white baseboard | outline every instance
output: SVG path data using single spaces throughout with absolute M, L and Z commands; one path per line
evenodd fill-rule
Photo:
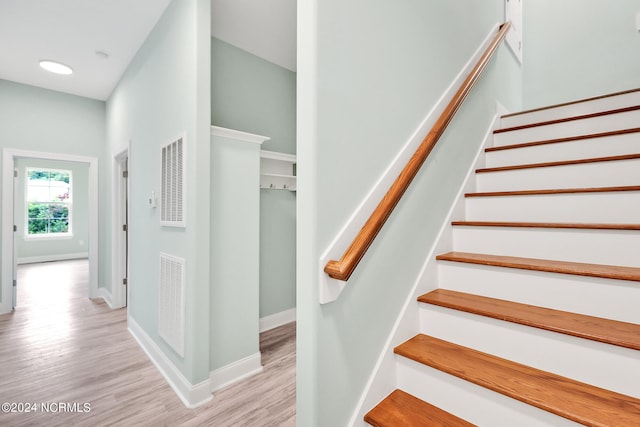
M 58 254 L 30 257 L 21 257 L 17 259 L 17 264 L 25 264 L 47 262 L 59 261 L 88 258 L 88 252 L 83 252 L 81 253 Z
M 259 323 L 259 332 L 261 333 L 278 327 L 296 321 L 296 308 L 286 310 L 267 316 L 260 318 Z
M 263 368 L 261 362 L 261 356 L 260 351 L 254 354 L 224 366 L 215 370 L 210 373 L 209 384 L 210 382 L 210 392 L 212 393 L 234 383 L 259 373 L 262 372 Z
M 194 385 L 189 382 L 168 358 L 157 345 L 137 323 L 132 317 L 128 316 L 128 328 L 130 332 L 147 355 L 167 381 L 172 388 L 187 408 L 193 408 L 201 405 L 209 401 L 213 398 L 211 391 L 210 380 L 206 380 Z
M 103 299 L 108 306 L 112 309 L 114 308 L 113 304 L 113 300 L 111 292 L 105 288 L 99 286 L 98 291 L 98 296 Z

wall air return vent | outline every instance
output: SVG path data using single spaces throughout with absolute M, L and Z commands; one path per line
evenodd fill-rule
M 184 167 L 184 163 L 186 159 L 185 144 L 185 137 L 182 136 L 172 142 L 162 147 L 162 152 L 161 215 L 161 225 L 165 226 L 186 227 L 184 198 L 185 190 Z
M 159 312 L 158 332 L 160 337 L 176 351 L 180 356 L 184 357 L 185 335 L 185 260 L 168 254 L 160 253 L 160 260 Z

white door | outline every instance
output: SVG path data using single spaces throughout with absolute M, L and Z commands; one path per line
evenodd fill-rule
M 13 281 L 12 294 L 12 308 L 15 309 L 17 305 L 17 237 L 16 239 L 17 232 L 16 217 L 17 219 L 16 210 L 18 208 L 16 205 L 16 200 L 18 176 L 18 170 L 15 166 L 15 159 L 14 162 L 13 187 L 13 207 L 12 211 L 13 217 L 12 221 L 13 223 L 13 259 L 12 263 L 13 269 L 12 277 Z
M 128 158 L 124 157 L 122 165 L 123 170 L 122 177 L 122 204 L 123 210 L 122 214 L 123 222 L 123 245 L 124 247 L 122 251 L 123 261 L 123 284 L 126 288 L 124 293 L 125 297 L 124 305 L 127 306 L 129 297 L 128 274 L 129 269 L 128 239 L 129 226 L 128 221 L 128 204 L 129 206 L 128 197 L 129 190 L 128 181 Z

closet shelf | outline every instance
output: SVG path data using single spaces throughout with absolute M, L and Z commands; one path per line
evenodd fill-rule
M 290 154 L 261 150 L 260 182 L 260 188 L 267 189 L 271 189 L 296 191 L 296 156 Z
M 272 177 L 289 178 L 297 178 L 293 175 L 276 174 L 272 173 L 262 173 L 260 174 L 266 177 Z

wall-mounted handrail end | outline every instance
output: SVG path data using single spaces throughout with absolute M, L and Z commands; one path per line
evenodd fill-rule
M 510 25 L 511 27 L 511 21 L 508 21 L 504 22 L 504 23 L 500 25 L 498 29 L 501 30 L 506 26 L 508 28 Z
M 348 276 L 347 274 L 339 269 L 340 263 L 339 261 L 332 261 L 326 262 L 326 257 L 324 263 L 321 259 L 320 263 L 324 266 L 324 274 L 321 274 L 319 288 L 319 304 L 327 304 L 337 300 L 342 292 L 346 287 Z M 344 276 L 344 280 L 340 278 Z
M 350 276 L 349 272 L 342 269 L 339 261 L 331 260 L 325 265 L 324 271 L 327 275 L 334 279 L 342 281 L 347 281 Z

